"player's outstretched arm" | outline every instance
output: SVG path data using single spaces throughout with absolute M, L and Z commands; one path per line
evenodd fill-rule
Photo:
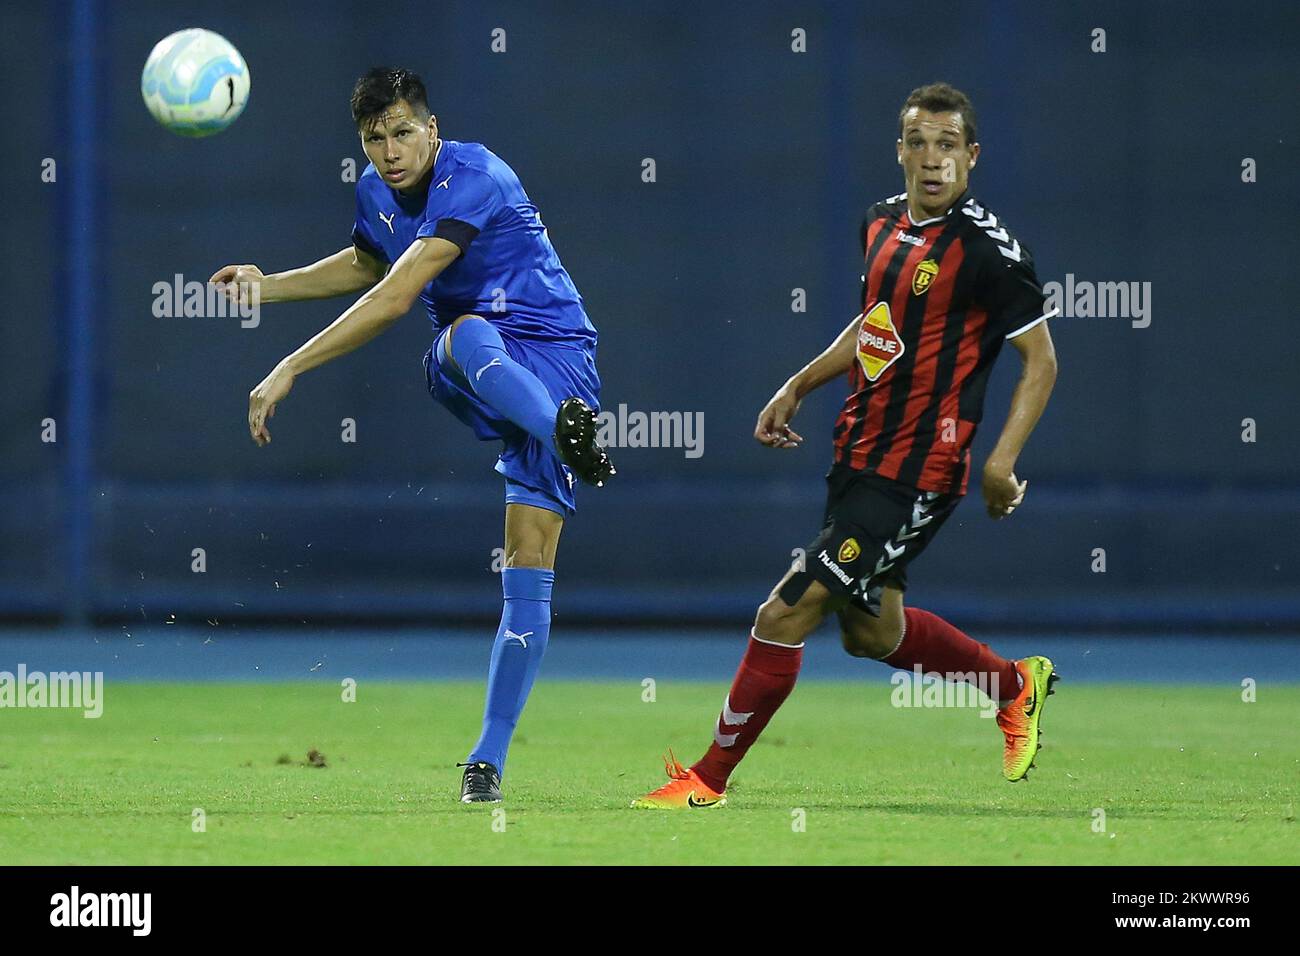
M 984 466 L 982 488 L 987 511 L 990 517 L 997 519 L 1010 515 L 1023 500 L 1028 481 L 1017 481 L 1014 471 L 1017 459 L 1046 406 L 1056 379 L 1057 365 L 1054 347 L 1046 322 L 1041 322 L 1030 330 L 1009 340 L 1022 357 L 1022 373 L 1014 391 L 1007 420 L 996 445 Z
M 332 323 L 280 362 L 264 380 L 250 392 L 248 421 L 251 435 L 259 446 L 271 441 L 264 422 L 274 414 L 276 404 L 287 396 L 297 375 L 357 349 L 388 328 L 410 309 L 421 289 L 435 278 L 462 253 L 454 243 L 438 238 L 422 238 L 413 243 L 393 266 L 386 276 Z
M 385 263 L 354 246 L 350 246 L 332 255 L 297 269 L 266 275 L 255 265 L 227 265 L 216 271 L 208 282 L 216 285 L 225 296 L 237 304 L 246 304 L 255 293 L 261 303 L 327 298 L 356 292 L 372 287 L 383 278 L 387 267 Z
M 754 435 L 759 442 L 772 448 L 796 448 L 804 439 L 788 427 L 802 399 L 812 391 L 829 381 L 846 373 L 851 366 L 856 347 L 857 331 L 862 317 L 859 313 L 846 327 L 829 347 L 788 380 L 773 396 L 760 413 Z

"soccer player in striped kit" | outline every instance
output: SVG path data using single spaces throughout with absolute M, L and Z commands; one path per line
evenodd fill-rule
M 847 373 L 850 391 L 833 429 L 834 451 L 823 530 L 761 606 L 707 753 L 689 769 L 669 758 L 669 783 L 633 802 L 637 808 L 672 809 L 722 806 L 729 776 L 795 686 L 804 641 L 831 612 L 838 616 L 845 651 L 907 670 L 968 676 L 998 691 L 997 722 L 1004 734 L 1003 776 L 1013 782 L 1027 775 L 1039 747 L 1040 720 L 1056 674 L 1045 656 L 1008 661 L 933 613 L 903 605 L 907 567 L 933 538 L 967 491 L 971 443 L 981 416 L 987 377 L 1005 341 L 1022 357 L 1022 374 L 998 442 L 983 467 L 982 490 L 987 512 L 995 520 L 1011 515 L 1023 500 L 1028 483 L 1015 478 L 1015 463 L 1047 402 L 1055 380 L 1056 362 L 1043 295 L 1029 253 L 993 212 L 968 192 L 968 177 L 979 156 L 974 109 L 966 95 L 944 83 L 913 90 L 902 108 L 897 152 L 907 191 L 870 208 L 861 229 L 865 262 L 862 310 L 826 350 L 788 380 L 759 414 L 754 437 L 771 448 L 794 449 L 804 440 L 788 425 L 806 394 Z

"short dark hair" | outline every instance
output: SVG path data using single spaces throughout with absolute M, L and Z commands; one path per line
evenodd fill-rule
M 899 134 L 901 139 L 903 130 L 904 118 L 908 110 L 914 107 L 931 112 L 960 112 L 963 120 L 966 146 L 976 143 L 976 116 L 972 102 L 965 93 L 946 83 L 939 82 L 925 85 L 913 90 L 905 101 L 899 115 Z
M 374 67 L 356 81 L 350 100 L 352 116 L 358 128 L 371 123 L 387 109 L 400 100 L 406 100 L 418 114 L 427 117 L 429 112 L 425 85 L 419 76 L 413 72 L 402 68 Z

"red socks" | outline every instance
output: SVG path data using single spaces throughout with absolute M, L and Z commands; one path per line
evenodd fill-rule
M 714 739 L 706 754 L 692 768 L 710 788 L 722 793 L 732 772 L 793 689 L 801 665 L 803 645 L 791 646 L 760 641 L 752 635 L 737 671 L 724 708 L 715 726 Z M 904 609 L 906 625 L 903 641 L 882 662 L 907 671 L 919 665 L 925 673 L 955 674 L 960 673 L 997 674 L 999 698 L 1011 700 L 1019 693 L 1019 679 L 1014 665 L 931 612 L 909 607 Z
M 727 701 L 715 727 L 714 741 L 705 755 L 692 768 L 708 786 L 718 792 L 724 791 L 731 773 L 794 687 L 801 664 L 803 645 L 791 646 L 759 641 L 751 634 L 750 641 L 735 676 Z
M 910 670 L 919 665 L 923 672 L 946 674 L 975 672 L 997 674 L 999 702 L 1012 700 L 1017 696 L 1020 686 L 1015 664 L 994 653 L 987 644 L 980 644 L 932 612 L 905 606 L 904 611 L 906 625 L 903 639 L 898 647 L 881 661 L 897 668 Z

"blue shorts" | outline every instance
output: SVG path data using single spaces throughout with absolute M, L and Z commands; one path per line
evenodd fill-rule
M 573 489 L 576 479 L 548 447 L 478 398 L 448 356 L 444 344 L 450 327 L 442 329 L 423 359 L 430 395 L 470 428 L 481 441 L 500 440 L 505 446 L 494 469 L 506 478 L 506 502 L 531 505 L 567 516 L 576 511 Z M 601 382 L 596 369 L 594 350 L 557 343 L 521 342 L 497 326 L 508 354 L 539 378 L 557 405 L 568 397 L 579 397 L 598 412 Z

